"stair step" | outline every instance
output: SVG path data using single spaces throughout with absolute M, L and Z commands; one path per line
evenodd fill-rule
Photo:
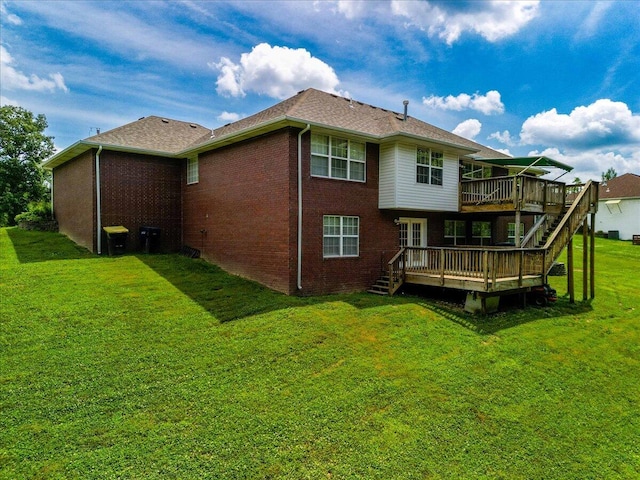
M 367 290 L 368 293 L 380 295 L 388 295 L 388 291 L 384 291 L 378 290 L 371 289 Z

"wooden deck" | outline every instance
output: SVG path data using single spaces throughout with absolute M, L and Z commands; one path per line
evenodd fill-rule
M 480 293 L 484 296 L 499 294 L 499 292 L 520 291 L 546 283 L 546 277 L 553 263 L 564 248 L 569 246 L 568 254 L 571 266 L 572 238 L 581 226 L 585 239 L 588 228 L 586 218 L 591 213 L 593 225 L 597 208 L 597 183 L 589 181 L 576 196 L 570 208 L 562 213 L 545 245 L 538 248 L 489 247 L 404 247 L 388 262 L 388 293 L 392 295 L 405 283 L 444 287 Z M 545 192 L 556 189 L 558 182 L 549 182 L 532 179 L 540 184 L 536 187 L 540 191 L 545 205 L 561 203 L 564 210 L 565 199 L 549 198 Z M 511 184 L 520 189 L 530 180 L 526 179 L 523 183 Z M 570 279 L 574 278 L 571 271 Z M 593 257 L 591 263 L 593 271 Z
M 460 185 L 460 211 L 468 213 L 479 212 L 506 212 L 559 213 L 565 207 L 566 187 L 564 183 L 525 176 L 509 176 L 463 181 Z

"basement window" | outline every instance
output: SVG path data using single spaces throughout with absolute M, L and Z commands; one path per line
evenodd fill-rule
M 187 161 L 187 184 L 193 184 L 198 183 L 199 179 L 199 169 L 198 158 L 192 158 Z
M 339 257 L 357 257 L 359 254 L 359 217 L 351 216 L 339 216 L 327 215 L 323 217 L 323 254 L 324 258 Z
M 466 238 L 466 222 L 462 220 L 445 220 L 444 238 L 449 239 L 453 239 L 453 245 L 465 244 Z

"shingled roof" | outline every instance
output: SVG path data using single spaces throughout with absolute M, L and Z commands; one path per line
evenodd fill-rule
M 356 101 L 351 99 L 309 88 L 273 106 L 255 114 L 212 131 L 201 125 L 154 116 L 145 117 L 117 128 L 84 139 L 53 156 L 44 164 L 45 168 L 55 168 L 85 151 L 100 146 L 107 149 L 129 151 L 180 158 L 189 156 L 284 126 L 302 126 L 309 124 L 315 127 L 339 130 L 349 134 L 358 135 L 378 142 L 400 136 L 447 145 L 463 154 L 471 155 L 475 158 L 509 158 L 509 156 L 410 116 L 405 121 L 403 114 Z
M 404 121 L 403 114 L 356 101 L 351 99 L 309 88 L 286 100 L 256 114 L 214 130 L 214 138 L 226 137 L 271 122 L 282 119 L 342 130 L 380 140 L 397 135 L 403 135 L 422 138 L 476 152 L 474 156 L 489 158 L 510 158 L 508 156 L 482 145 L 410 116 Z
M 197 124 L 153 116 L 140 118 L 139 120 L 87 138 L 86 141 L 107 146 L 113 146 L 128 147 L 146 150 L 151 150 L 171 154 L 176 154 L 186 149 L 196 142 L 201 140 L 205 136 L 210 136 L 210 129 Z
M 640 198 L 640 175 L 629 173 L 627 173 L 604 182 L 600 183 L 599 192 L 599 199 L 611 199 L 634 198 Z

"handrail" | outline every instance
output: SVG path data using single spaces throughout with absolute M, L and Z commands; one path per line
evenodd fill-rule
M 585 215 L 593 208 L 597 208 L 598 187 L 598 183 L 589 180 L 581 191 L 577 195 L 571 206 L 545 244 L 543 248 L 547 253 L 545 268 L 545 273 L 549 271 L 556 257 L 583 223 Z
M 462 206 L 477 206 L 489 203 L 496 204 L 509 204 L 518 211 L 529 205 L 536 205 L 544 211 L 556 211 L 564 207 L 565 199 L 565 183 L 542 179 L 525 175 L 517 175 L 468 180 L 460 181 L 460 200 Z
M 457 279 L 470 279 L 476 282 L 482 282 L 484 290 L 488 292 L 495 290 L 498 282 L 503 279 L 517 282 L 517 286 L 522 286 L 525 277 L 546 275 L 557 257 L 577 230 L 582 225 L 587 214 L 597 208 L 598 194 L 597 182 L 588 181 L 542 248 L 524 248 L 484 247 L 468 246 L 463 248 L 442 246 L 436 247 L 402 247 L 388 263 L 389 275 L 389 294 L 393 295 L 405 281 L 407 274 L 424 274 L 440 279 L 440 284 L 444 287 L 446 277 Z M 546 221 L 542 219 L 537 224 L 539 228 Z
M 388 263 L 389 275 L 389 295 L 393 295 L 404 282 L 405 274 L 404 266 L 406 265 L 406 251 L 407 247 L 402 247 Z
M 526 246 L 533 238 L 541 227 L 546 224 L 549 216 L 548 214 L 544 214 L 538 219 L 527 233 L 523 238 L 520 245 Z

